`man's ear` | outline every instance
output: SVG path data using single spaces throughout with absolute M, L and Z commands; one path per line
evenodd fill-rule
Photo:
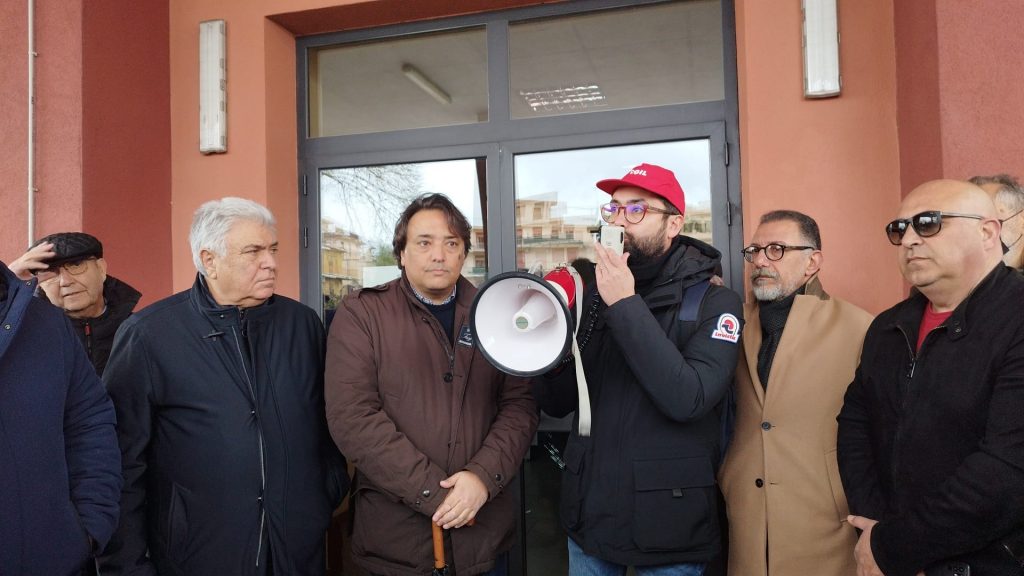
M 1002 225 L 998 219 L 989 219 L 982 221 L 980 229 L 981 228 L 983 240 L 986 246 L 990 248 L 995 245 L 999 245 L 1001 240 L 1000 233 Z
M 684 216 L 680 215 L 674 215 L 670 216 L 666 226 L 666 230 L 669 238 L 674 238 L 679 235 L 683 228 L 684 222 Z
M 805 270 L 805 276 L 808 278 L 819 272 L 823 262 L 823 253 L 819 250 L 814 250 L 808 260 L 807 266 Z
M 213 252 L 207 249 L 202 249 L 200 253 L 200 258 L 205 272 L 205 276 L 210 279 L 217 279 L 217 257 Z
M 97 258 L 96 263 L 100 270 L 105 282 L 107 275 L 107 264 L 104 258 L 100 257 L 101 258 Z

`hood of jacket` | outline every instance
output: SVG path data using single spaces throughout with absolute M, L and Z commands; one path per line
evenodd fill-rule
M 709 244 L 687 236 L 678 236 L 673 241 L 669 249 L 671 252 L 655 284 L 659 284 L 672 280 L 684 280 L 684 286 L 688 286 L 710 278 L 717 274 L 721 275 L 721 252 Z

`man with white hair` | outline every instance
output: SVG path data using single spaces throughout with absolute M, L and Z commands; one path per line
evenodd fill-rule
M 1005 173 L 988 176 L 973 176 L 969 181 L 984 190 L 993 199 L 1001 225 L 1001 239 L 1004 251 L 1003 260 L 1006 265 L 1019 271 L 1024 270 L 1024 216 L 1024 190 L 1019 183 L 1016 177 Z
M 344 461 L 331 440 L 326 425 L 323 396 L 325 337 L 322 323 L 311 309 L 275 293 L 278 242 L 273 215 L 263 206 L 239 197 L 204 203 L 194 215 L 189 239 L 198 274 L 193 287 L 143 309 L 121 325 L 104 377 L 116 410 L 124 479 L 120 525 L 101 562 L 102 574 L 279 575 L 324 574 L 324 536 L 332 514 L 347 489 Z

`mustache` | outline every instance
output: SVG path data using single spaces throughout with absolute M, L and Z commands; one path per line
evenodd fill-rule
M 764 268 L 759 268 L 753 270 L 750 276 L 750 281 L 763 277 L 771 279 L 778 280 L 779 278 L 778 274 L 768 269 Z

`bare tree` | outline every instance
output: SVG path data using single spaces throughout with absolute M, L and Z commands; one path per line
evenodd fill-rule
M 322 201 L 330 201 L 340 206 L 345 213 L 349 224 L 358 222 L 366 224 L 371 228 L 363 233 L 376 237 L 389 238 L 402 212 L 415 196 L 420 195 L 422 185 L 419 167 L 415 164 L 394 164 L 388 165 L 324 170 L 320 173 L 330 184 L 321 186 Z

